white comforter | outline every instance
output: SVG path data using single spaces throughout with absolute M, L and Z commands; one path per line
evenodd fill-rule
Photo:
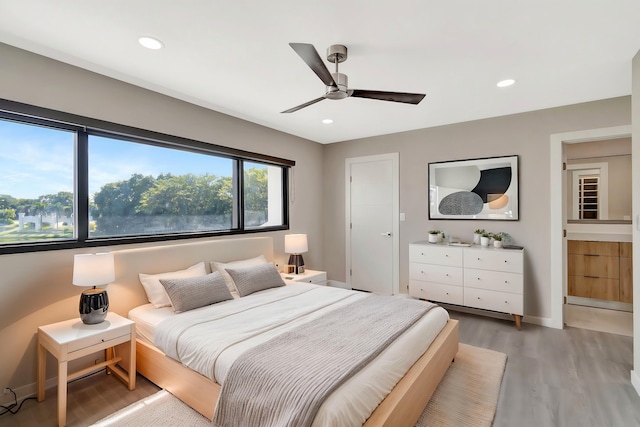
M 158 324 L 154 336 L 154 342 L 163 352 L 220 384 L 224 383 L 225 376 L 234 360 L 244 351 L 290 329 L 316 318 L 328 311 L 362 298 L 365 294 L 342 289 L 298 283 L 294 285 L 266 290 L 238 299 L 167 317 Z M 428 347 L 449 318 L 446 311 L 438 307 L 429 311 L 426 316 L 379 356 L 364 370 L 350 379 L 326 400 L 316 418 L 314 426 L 360 426 L 410 367 Z

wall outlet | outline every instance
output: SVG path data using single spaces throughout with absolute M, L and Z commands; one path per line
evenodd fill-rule
M 3 394 L 7 394 L 11 392 L 11 389 L 7 387 L 3 389 Z

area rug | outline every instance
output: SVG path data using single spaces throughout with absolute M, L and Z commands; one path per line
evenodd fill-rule
M 506 363 L 505 354 L 460 343 L 458 354 L 419 419 L 415 427 L 478 427 L 491 426 L 495 415 L 503 375 Z M 211 422 L 167 392 L 162 390 L 119 411 L 94 424 L 93 427 L 137 427 L 141 426 L 168 427 L 211 427 Z

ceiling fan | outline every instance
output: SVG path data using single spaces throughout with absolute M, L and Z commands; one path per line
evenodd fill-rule
M 313 45 L 304 43 L 288 43 L 292 48 L 322 81 L 326 86 L 326 93 L 320 97 L 300 105 L 281 112 L 284 113 L 291 113 L 316 103 L 325 99 L 337 100 L 349 97 L 356 97 L 412 104 L 417 105 L 425 96 L 425 94 L 420 94 L 366 90 L 354 89 L 348 89 L 348 76 L 338 72 L 338 64 L 347 60 L 347 47 L 343 45 L 331 45 L 327 50 L 327 60 L 332 63 L 335 63 L 335 73 L 330 73 Z

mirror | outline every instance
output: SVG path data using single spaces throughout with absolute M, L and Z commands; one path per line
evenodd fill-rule
M 630 223 L 632 214 L 631 203 L 632 194 L 631 189 L 631 138 L 622 138 L 618 139 L 571 144 L 565 144 L 565 150 L 567 169 L 566 181 L 567 187 L 567 218 L 569 222 L 580 221 L 603 221 L 621 223 Z

